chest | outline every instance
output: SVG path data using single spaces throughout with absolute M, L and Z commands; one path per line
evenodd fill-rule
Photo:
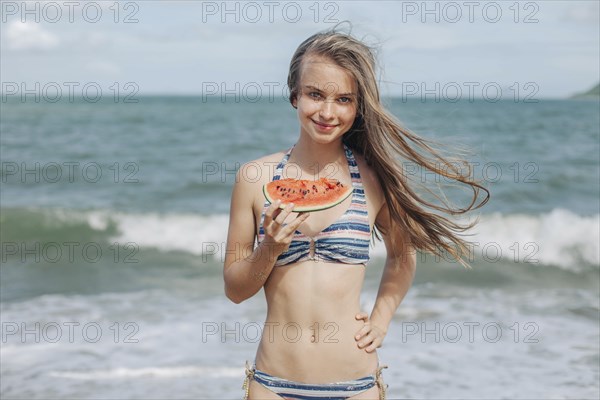
M 334 231 L 351 227 L 355 227 L 361 231 L 370 233 L 375 222 L 376 214 L 381 201 L 378 196 L 373 197 L 368 195 L 373 189 L 367 187 L 368 183 L 363 180 L 358 169 L 358 164 L 353 158 L 345 166 L 334 164 L 326 165 L 319 169 L 309 170 L 299 168 L 292 162 L 287 162 L 275 169 L 272 180 L 290 178 L 297 179 L 316 180 L 322 177 L 338 180 L 345 185 L 353 188 L 353 193 L 341 202 L 334 206 L 324 210 L 310 212 L 309 217 L 298 227 L 297 231 L 308 239 L 312 238 L 317 239 L 335 235 Z M 266 210 L 269 205 L 262 192 L 262 186 L 271 180 L 266 180 L 256 185 L 253 204 L 255 225 L 257 236 L 262 229 L 262 224 Z M 283 223 L 288 223 L 297 217 L 298 213 L 291 212 L 285 219 Z

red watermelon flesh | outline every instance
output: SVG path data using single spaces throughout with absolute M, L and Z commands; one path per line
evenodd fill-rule
M 263 192 L 267 200 L 272 203 L 278 199 L 281 200 L 280 208 L 285 208 L 286 203 L 294 203 L 294 212 L 302 212 L 323 210 L 334 206 L 346 199 L 353 191 L 352 187 L 343 184 L 337 180 L 325 178 L 321 178 L 317 181 L 286 178 L 270 182 L 263 186 Z

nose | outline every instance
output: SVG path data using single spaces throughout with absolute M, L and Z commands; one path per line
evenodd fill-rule
M 319 116 L 323 119 L 328 120 L 333 118 L 333 106 L 332 102 L 328 101 L 323 101 L 320 108 L 319 112 Z

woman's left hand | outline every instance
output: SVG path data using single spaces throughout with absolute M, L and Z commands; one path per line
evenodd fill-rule
M 365 312 L 360 312 L 354 317 L 358 320 L 364 320 L 364 326 L 356 333 L 355 338 L 357 342 L 359 348 L 363 349 L 364 348 L 367 353 L 369 353 L 382 346 L 382 343 L 386 334 L 387 333 L 377 326 L 372 324 L 367 313 Z

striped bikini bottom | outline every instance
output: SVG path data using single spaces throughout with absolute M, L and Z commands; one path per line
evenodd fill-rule
M 311 384 L 292 381 L 270 375 L 256 368 L 255 362 L 251 368 L 248 361 L 246 362 L 246 376 L 242 388 L 245 392 L 244 400 L 248 400 L 250 380 L 254 380 L 261 384 L 268 389 L 287 400 L 312 399 L 344 400 L 361 393 L 371 388 L 377 384 L 379 391 L 379 400 L 385 400 L 385 392 L 388 385 L 384 384 L 381 373 L 383 368 L 387 368 L 387 365 L 378 366 L 375 374 L 370 375 L 353 380 L 323 384 Z

